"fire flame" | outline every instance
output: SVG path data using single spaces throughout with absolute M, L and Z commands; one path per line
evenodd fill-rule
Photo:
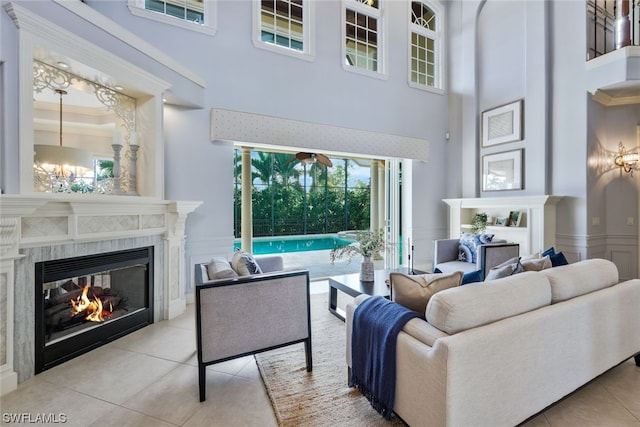
M 71 300 L 72 307 L 71 314 L 72 317 L 86 310 L 86 320 L 96 322 L 101 322 L 105 320 L 105 316 L 111 315 L 111 311 L 103 309 L 103 305 L 101 299 L 95 296 L 92 302 L 87 296 L 89 288 L 87 284 L 83 289 L 82 294 L 75 299 Z

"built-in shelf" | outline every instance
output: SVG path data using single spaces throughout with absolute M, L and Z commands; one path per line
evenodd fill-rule
M 521 216 L 519 226 L 487 225 L 486 232 L 495 234 L 495 237 L 520 244 L 520 254 L 524 255 L 540 251 L 555 245 L 556 223 L 556 205 L 562 196 L 543 195 L 545 196 L 525 196 L 513 197 L 444 199 L 449 207 L 449 238 L 458 238 L 461 232 L 470 232 L 471 227 L 470 223 L 474 214 L 483 212 L 488 215 L 490 224 L 494 224 L 497 217 L 508 218 L 511 211 L 519 211 Z

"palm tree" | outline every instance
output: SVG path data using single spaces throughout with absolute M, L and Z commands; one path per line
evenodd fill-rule
M 273 175 L 273 169 L 274 169 L 272 153 L 268 153 L 257 151 L 258 158 L 252 158 L 251 162 L 253 169 L 252 176 L 252 180 L 259 179 L 261 183 L 267 187 L 271 186 Z
M 326 178 L 328 174 L 328 167 L 318 162 L 314 162 L 311 166 L 308 171 L 308 173 L 312 180 L 310 187 L 310 191 L 316 190 L 322 184 L 326 183 Z
M 241 181 L 242 173 L 242 158 L 241 151 L 238 149 L 234 149 L 234 178 L 237 184 Z
M 279 175 L 282 184 L 287 185 L 292 183 L 297 182 L 300 175 L 300 171 L 297 167 L 296 168 L 297 164 L 294 160 L 296 159 L 292 155 L 283 153 L 274 153 L 273 155 L 275 160 L 274 163 L 275 171 L 277 178 Z

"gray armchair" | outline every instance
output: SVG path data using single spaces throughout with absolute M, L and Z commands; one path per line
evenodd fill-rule
M 437 268 L 444 273 L 459 271 L 466 273 L 481 270 L 483 279 L 491 268 L 519 255 L 519 244 L 503 242 L 479 245 L 478 248 L 476 263 L 467 262 L 458 260 L 458 251 L 459 239 L 442 239 L 434 241 L 433 262 L 433 270 Z
M 273 271 L 273 269 L 282 270 L 282 257 L 257 257 L 256 259 L 264 274 L 227 279 L 208 280 L 206 264 L 195 264 L 196 326 L 200 401 L 206 400 L 206 366 L 228 360 L 297 343 L 304 342 L 307 372 L 312 370 L 309 286 L 309 271 Z

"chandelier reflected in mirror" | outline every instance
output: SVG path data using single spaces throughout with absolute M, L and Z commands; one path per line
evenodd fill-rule
M 140 149 L 144 150 L 144 145 L 136 128 L 136 99 L 121 92 L 122 88 L 115 84 L 112 78 L 80 64 L 73 72 L 59 61 L 49 59 L 54 65 L 34 59 L 33 68 L 34 110 L 38 112 L 34 122 L 34 188 L 36 192 L 112 194 L 137 195 L 137 162 Z M 49 113 L 55 111 L 59 101 L 59 135 L 56 142 L 42 140 L 53 135 Z M 65 94 L 65 142 L 63 147 L 63 130 L 62 99 Z M 79 144 L 84 147 L 88 142 L 92 146 L 90 151 L 70 146 Z M 115 135 L 120 136 L 116 142 Z
M 59 145 L 54 145 L 34 144 L 34 167 L 36 179 L 44 179 L 45 183 L 49 188 L 48 191 L 53 192 L 67 192 L 71 191 L 71 185 L 77 179 L 93 169 L 93 156 L 91 152 L 83 149 L 63 146 L 63 115 L 62 117 L 63 96 L 68 93 L 62 89 L 55 89 L 55 92 L 60 95 L 59 108 Z

